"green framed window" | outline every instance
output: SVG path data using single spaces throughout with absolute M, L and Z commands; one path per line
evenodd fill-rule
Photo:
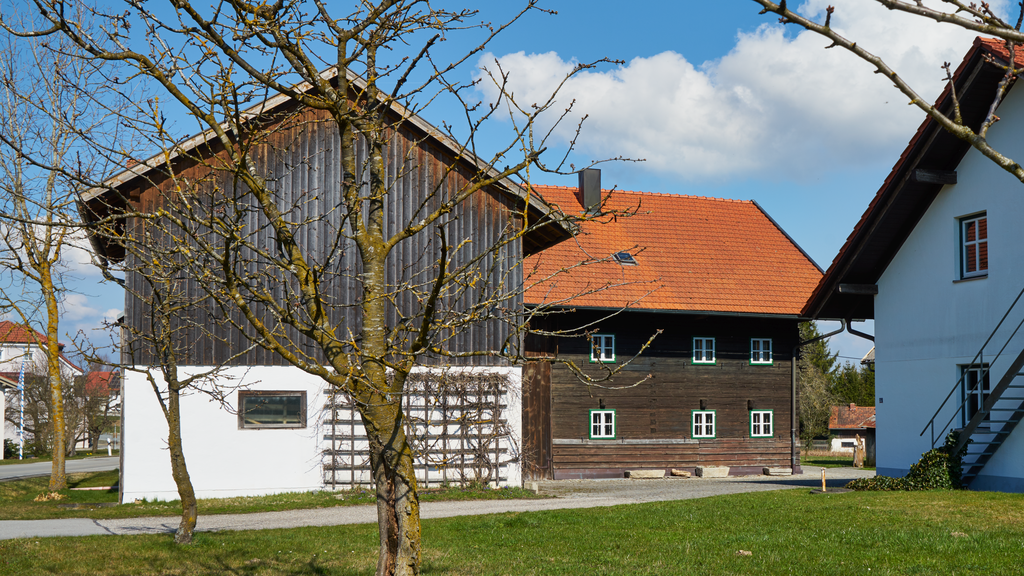
M 282 428 L 306 428 L 306 391 L 259 391 L 243 390 L 238 392 L 238 429 Z
M 772 352 L 772 340 L 769 338 L 752 338 L 750 341 L 750 364 L 765 365 L 770 365 L 773 363 Z
M 750 438 L 764 438 L 773 437 L 774 433 L 774 419 L 772 410 L 752 410 L 750 413 Z
M 615 439 L 616 435 L 616 415 L 614 409 L 596 409 L 590 411 L 590 430 L 589 439 Z
M 693 355 L 692 360 L 693 364 L 715 364 L 715 339 L 704 337 L 693 337 Z
M 695 410 L 691 412 L 692 416 L 692 438 L 716 438 L 716 410 Z
M 611 334 L 595 334 L 591 336 L 591 362 L 615 362 L 615 336 Z

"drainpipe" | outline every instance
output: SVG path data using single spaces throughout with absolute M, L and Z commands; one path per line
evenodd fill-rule
M 834 331 L 797 344 L 793 349 L 791 359 L 791 469 L 795 475 L 799 464 L 797 437 L 798 433 L 797 396 L 797 359 L 800 348 L 805 345 L 833 336 L 842 332 L 847 328 L 847 324 L 845 320 L 840 320 L 840 328 Z
M 868 340 L 874 343 L 874 336 L 872 335 L 857 331 L 852 326 L 852 319 L 846 319 L 847 331 L 851 334 Z

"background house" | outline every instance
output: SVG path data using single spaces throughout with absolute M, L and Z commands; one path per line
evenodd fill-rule
M 1016 377 L 1024 364 L 1024 335 L 1016 330 L 1024 318 L 1024 308 L 1019 301 L 1024 282 L 1024 185 L 973 148 L 951 135 L 930 118 L 922 123 L 822 280 L 803 312 L 815 318 L 875 318 L 877 473 L 902 477 L 924 452 L 942 443 L 951 430 L 959 430 L 961 443 L 971 439 L 963 480 L 973 489 L 1024 491 L 1024 434 L 1016 426 L 1024 413 L 1023 381 Z M 989 110 L 1008 57 L 1002 41 L 978 39 L 957 69 L 953 79 L 964 123 L 977 129 Z M 1024 126 L 1024 91 L 1012 84 L 986 140 L 992 147 L 1018 160 L 1024 157 L 1024 145 L 1019 136 Z M 938 99 L 939 109 L 951 115 L 953 100 L 949 88 Z M 1024 64 L 1018 52 L 1017 66 Z
M 48 341 L 46 336 L 29 327 L 9 321 L 0 321 L 0 386 L 5 392 L 5 407 L 0 407 L 0 417 L 4 423 L 2 438 L 19 442 L 18 433 L 21 415 L 20 404 L 23 399 L 16 388 L 23 368 L 30 388 L 36 379 L 37 387 L 46 385 L 38 381 L 47 377 L 47 363 L 45 347 Z M 29 405 L 26 411 L 26 427 L 30 430 L 35 429 L 35 419 L 46 421 L 47 411 L 43 399 L 49 388 L 44 390 L 29 390 L 26 401 L 31 404 L 35 398 L 37 406 Z M 59 344 L 62 375 L 69 387 L 74 379 L 82 376 L 83 371 L 63 353 L 64 344 Z M 35 440 L 31 432 L 26 432 L 26 444 Z M 74 430 L 68 430 L 74 436 Z
M 727 466 L 732 474 L 761 473 L 764 467 L 799 468 L 798 446 L 792 434 L 794 397 L 792 355 L 797 342 L 800 310 L 821 275 L 820 269 L 755 202 L 665 194 L 600 190 L 599 176 L 582 174 L 579 188 L 535 187 L 545 200 L 569 214 L 606 212 L 583 223 L 578 237 L 528 258 L 526 305 L 536 312 L 526 344 L 528 362 L 524 378 L 524 455 L 528 477 L 542 478 L 621 477 L 628 470 Z M 600 381 L 590 386 L 576 372 Z M 605 381 L 609 367 L 621 370 Z M 569 331 L 585 336 L 555 337 Z
M 864 440 L 866 452 L 865 460 L 867 465 L 873 465 L 875 460 L 875 407 L 865 407 L 850 403 L 851 404 L 831 407 L 829 426 L 829 432 L 831 436 L 830 448 L 831 452 L 854 453 L 856 436 Z

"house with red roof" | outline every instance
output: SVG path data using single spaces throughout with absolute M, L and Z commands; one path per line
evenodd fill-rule
M 17 385 L 22 369 L 28 375 L 43 375 L 47 374 L 46 351 L 43 347 L 47 345 L 48 339 L 45 335 L 27 326 L 9 321 L 0 321 L 0 387 L 5 393 L 6 400 L 0 408 L 0 421 L 4 422 L 0 441 L 8 439 L 18 442 L 18 423 L 7 421 L 8 411 L 17 409 L 18 398 Z M 81 376 L 83 371 L 63 353 L 64 344 L 59 344 L 61 368 L 69 379 Z
M 857 406 L 854 402 L 846 405 L 832 406 L 830 410 L 829 431 L 831 438 L 831 451 L 853 454 L 857 437 L 865 440 L 866 460 L 867 465 L 873 465 L 875 458 L 875 408 L 871 406 Z
M 957 447 L 967 446 L 963 480 L 972 489 L 1024 492 L 1024 432 L 1016 429 L 1024 414 L 1024 333 L 1020 329 L 1024 319 L 1024 188 L 1020 181 L 929 117 L 920 125 L 804 308 L 805 316 L 823 319 L 875 319 L 876 464 L 879 475 L 902 476 L 929 449 L 942 445 L 950 432 L 957 432 Z M 957 105 L 964 123 L 977 131 L 990 111 L 1011 56 L 1002 41 L 977 38 L 953 76 L 935 106 L 951 118 Z M 987 134 L 987 144 L 1019 162 L 1024 158 L 1024 91 L 1011 80 L 1008 92 L 995 109 L 998 119 Z M 1018 72 L 1024 64 L 1019 48 L 1014 62 Z
M 629 471 L 727 467 L 730 474 L 760 474 L 764 468 L 799 468 L 794 416 L 793 359 L 802 307 L 821 277 L 821 270 L 756 202 L 666 194 L 600 189 L 600 173 L 582 172 L 579 187 L 536 186 L 535 193 L 565 214 L 584 218 L 577 236 L 526 259 L 525 303 L 533 314 L 525 347 L 530 360 L 524 370 L 523 427 L 524 474 L 535 479 L 622 477 Z

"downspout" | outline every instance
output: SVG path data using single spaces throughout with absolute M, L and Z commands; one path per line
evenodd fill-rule
M 800 348 L 805 345 L 824 339 L 843 332 L 847 326 L 845 320 L 840 320 L 840 325 L 839 329 L 797 344 L 793 349 L 791 357 L 791 467 L 792 473 L 796 474 L 799 467 L 799 460 L 797 438 L 798 432 L 797 397 L 797 359 Z
M 874 343 L 874 336 L 872 335 L 857 331 L 852 326 L 852 319 L 846 319 L 847 331 L 851 334 L 868 340 Z

